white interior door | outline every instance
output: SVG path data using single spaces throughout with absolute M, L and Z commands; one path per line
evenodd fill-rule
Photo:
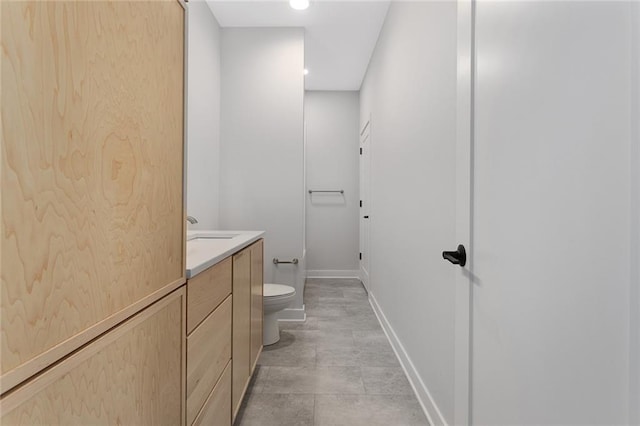
M 370 133 L 371 121 L 369 120 L 363 127 L 360 136 L 360 232 L 360 277 L 367 291 L 369 290 L 370 254 L 370 207 L 371 203 L 370 196 Z
M 471 397 L 471 423 L 480 425 L 519 424 L 626 424 L 630 413 L 629 374 L 637 360 L 631 359 L 630 338 L 639 325 L 630 323 L 636 304 L 628 302 L 638 284 L 630 273 L 639 260 L 632 258 L 632 228 L 639 218 L 633 217 L 632 172 L 639 160 L 629 158 L 639 140 L 632 130 L 639 117 L 631 93 L 637 95 L 638 75 L 632 68 L 634 42 L 632 2 L 550 2 L 526 1 L 508 2 L 480 1 L 476 3 L 475 26 L 476 59 L 472 133 L 473 149 L 471 269 L 472 282 Z

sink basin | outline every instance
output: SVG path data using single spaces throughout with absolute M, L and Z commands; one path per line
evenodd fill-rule
M 208 233 L 196 234 L 188 238 L 188 241 L 201 240 L 231 239 L 240 235 L 241 234 L 235 233 L 221 233 L 215 232 L 217 233 Z

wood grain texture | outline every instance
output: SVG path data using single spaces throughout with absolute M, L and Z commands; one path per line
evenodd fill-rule
M 187 339 L 187 381 L 186 386 L 187 424 L 191 424 L 195 419 L 231 357 L 231 342 L 232 299 L 230 295 L 220 306 L 203 321 Z
M 251 375 L 253 373 L 263 346 L 263 286 L 264 282 L 263 277 L 263 239 L 250 246 L 251 254 L 251 352 L 250 357 Z
M 232 375 L 232 399 L 233 419 L 235 419 L 250 377 L 250 361 L 251 327 L 250 317 L 251 313 L 251 248 L 247 248 L 233 256 L 233 332 L 232 355 L 233 362 Z
M 199 324 L 232 292 L 232 259 L 230 257 L 226 259 L 188 280 L 187 287 L 187 333 L 190 334 L 198 324 Z
M 2 66 L 1 116 L 2 120 L 0 267 L 1 293 L 1 370 L 3 377 L 40 357 L 39 363 L 46 366 L 57 359 L 42 359 L 47 351 L 64 341 L 83 341 L 73 337 L 184 276 L 183 171 L 183 109 L 184 11 L 178 1 L 99 2 L 1 2 Z
M 184 340 L 183 303 L 184 289 L 180 289 L 140 313 L 47 371 L 18 388 L 2 399 L 2 425 L 51 425 L 56 424 L 99 425 L 176 425 L 183 424 L 182 406 L 182 361 L 185 349 Z
M 232 364 L 231 360 L 227 365 L 221 377 L 198 415 L 193 424 L 195 426 L 231 426 L 231 374 Z

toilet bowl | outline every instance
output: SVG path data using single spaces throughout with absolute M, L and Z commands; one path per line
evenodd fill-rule
M 263 345 L 270 345 L 279 341 L 280 337 L 278 325 L 278 313 L 282 310 L 288 307 L 295 297 L 296 293 L 294 287 L 278 284 L 265 284 L 263 288 L 263 307 L 264 311 L 263 328 Z

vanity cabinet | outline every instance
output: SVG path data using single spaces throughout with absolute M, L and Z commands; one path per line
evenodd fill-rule
M 263 241 L 260 240 L 228 257 L 191 278 L 187 282 L 187 366 L 186 389 L 186 425 L 203 425 L 230 426 L 235 418 L 262 348 Z
M 116 425 L 163 425 L 172 426 L 184 424 L 183 417 L 184 332 L 185 318 L 184 302 L 185 292 L 182 287 L 134 316 L 38 376 L 24 384 L 2 399 L 2 413 L 0 424 L 7 425 L 88 425 L 93 424 Z

